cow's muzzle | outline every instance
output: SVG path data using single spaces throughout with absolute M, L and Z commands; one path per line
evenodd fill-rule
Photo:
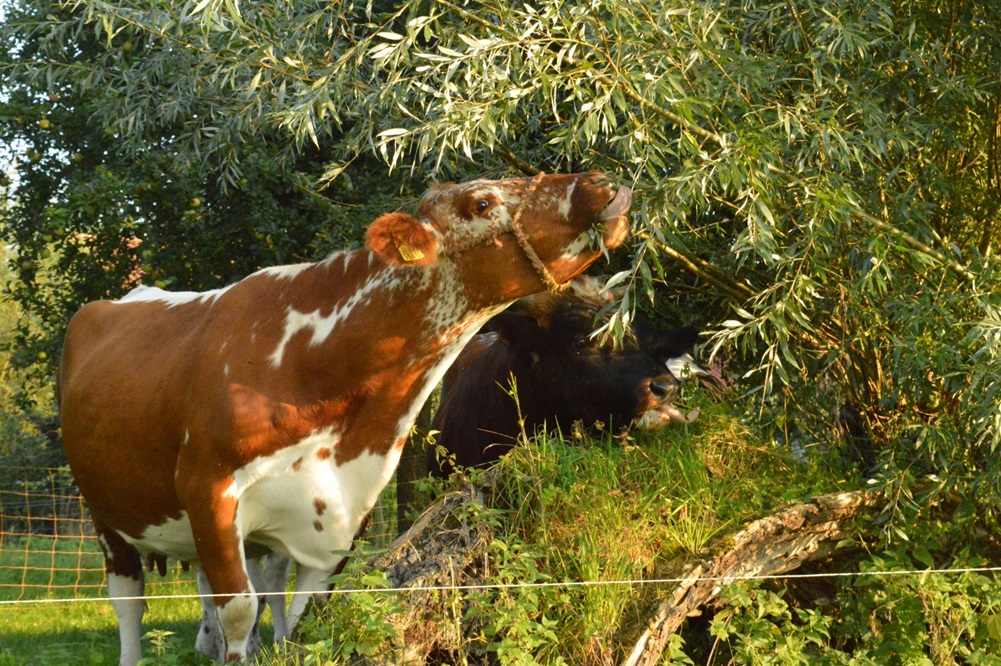
M 648 409 L 633 420 L 633 425 L 642 430 L 654 430 L 662 428 L 674 423 L 691 423 L 699 417 L 699 410 L 695 409 L 685 413 L 675 406 L 674 402 L 678 394 L 678 380 L 672 375 L 668 374 L 648 380 L 642 390 L 646 393 Z

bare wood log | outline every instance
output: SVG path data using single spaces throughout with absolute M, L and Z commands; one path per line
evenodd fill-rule
M 839 542 L 847 536 L 850 521 L 879 506 L 879 493 L 865 491 L 819 496 L 810 503 L 794 506 L 779 513 L 750 523 L 731 538 L 725 540 L 725 550 L 706 562 L 693 567 L 683 575 L 684 579 L 658 608 L 622 666 L 651 666 L 658 663 L 671 635 L 675 633 L 687 617 L 720 594 L 721 586 L 745 577 L 773 575 L 790 571 L 809 561 L 826 557 L 836 550 Z

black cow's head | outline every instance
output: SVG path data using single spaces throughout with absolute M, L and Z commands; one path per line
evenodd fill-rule
M 566 429 L 579 420 L 588 426 L 598 421 L 621 431 L 631 424 L 649 428 L 690 419 L 673 405 L 679 382 L 665 367 L 666 360 L 685 354 L 696 341 L 697 331 L 687 327 L 660 333 L 644 322 L 638 322 L 619 344 L 593 336 L 603 303 L 596 299 L 565 295 L 542 295 L 523 300 L 492 319 L 462 353 L 445 377 L 441 404 L 433 427 L 440 431 L 438 441 L 462 466 L 476 465 L 496 459 L 514 444 L 520 431 L 518 420 L 519 408 L 529 435 L 541 427 Z M 513 376 L 517 389 L 517 405 L 506 390 Z

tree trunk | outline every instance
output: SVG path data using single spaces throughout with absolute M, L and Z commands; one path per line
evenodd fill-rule
M 397 513 L 397 535 L 401 534 L 411 527 L 412 521 L 408 516 L 418 511 L 416 485 L 427 473 L 425 440 L 429 432 L 433 413 L 432 404 L 435 400 L 429 399 L 419 413 L 407 445 L 403 450 L 396 473 Z

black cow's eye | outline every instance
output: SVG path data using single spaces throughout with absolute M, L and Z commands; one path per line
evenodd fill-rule
M 480 213 L 484 212 L 490 205 L 490 201 L 484 198 L 477 201 L 476 206 L 476 212 Z

